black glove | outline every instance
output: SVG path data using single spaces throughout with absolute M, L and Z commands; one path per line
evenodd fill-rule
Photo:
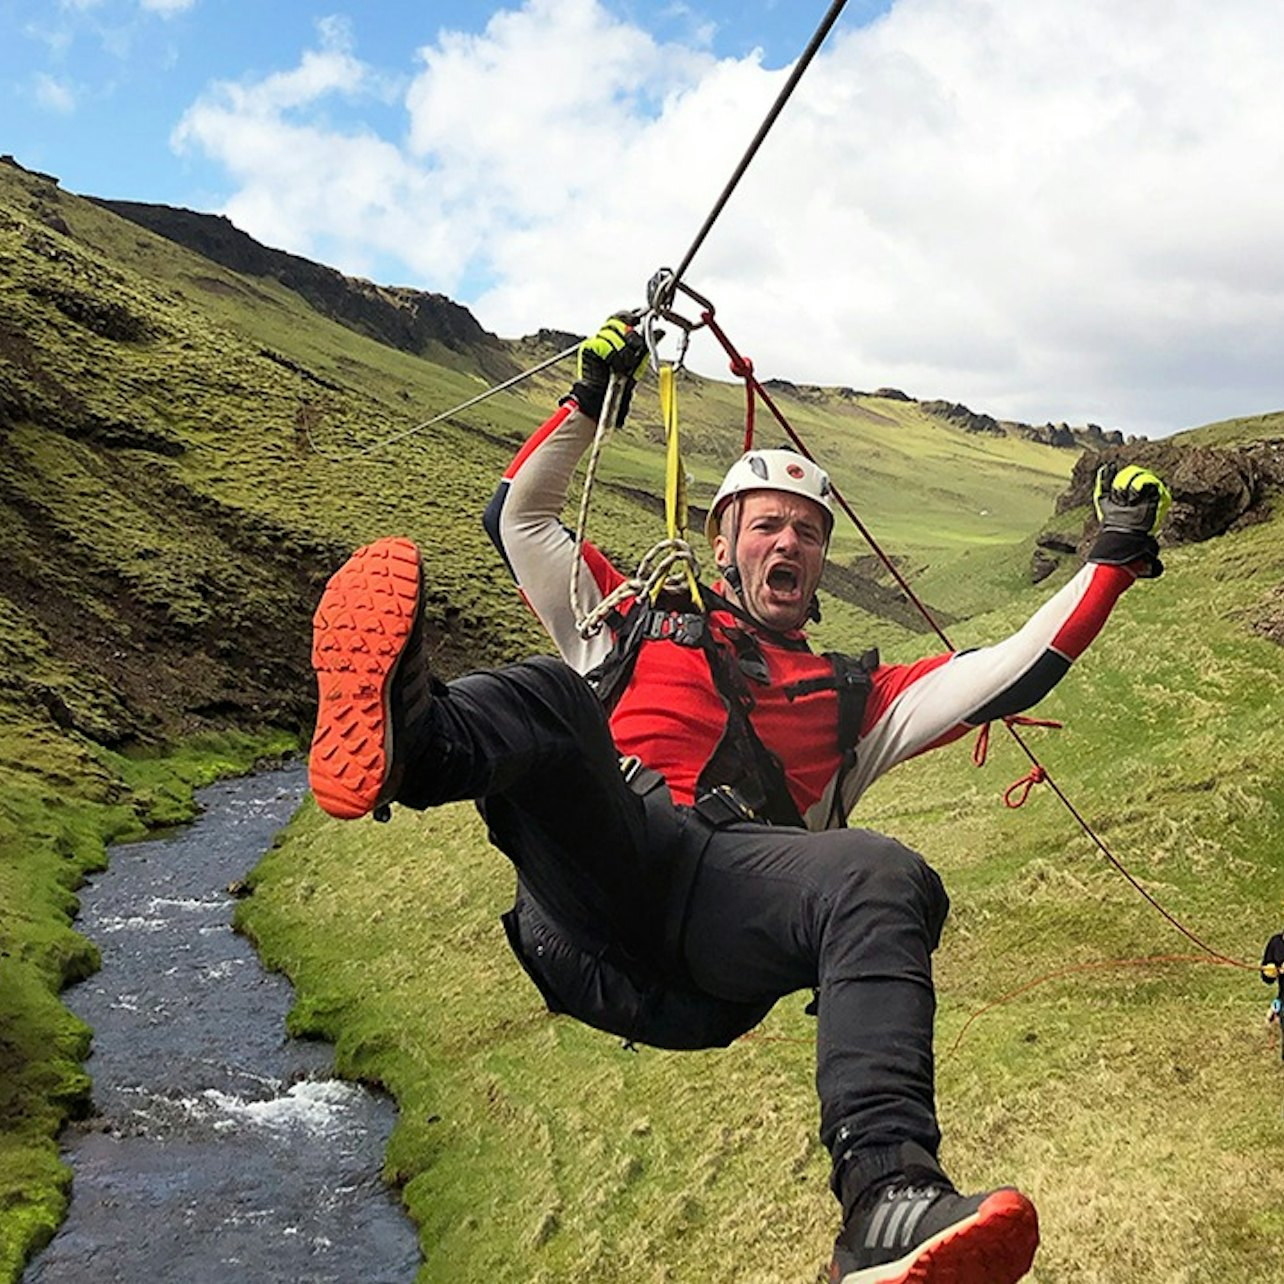
M 1172 496 L 1167 487 L 1156 474 L 1137 465 L 1127 465 L 1121 469 L 1109 462 L 1098 469 L 1094 491 L 1094 506 L 1101 525 L 1096 539 L 1087 556 L 1087 561 L 1112 565 L 1125 565 L 1140 561 L 1145 564 L 1139 573 L 1142 578 L 1156 578 L 1164 572 L 1155 535 L 1172 502 Z
M 596 333 L 581 344 L 577 356 L 577 378 L 570 392 L 584 413 L 594 420 L 600 417 L 611 373 L 622 381 L 616 425 L 622 424 L 627 413 L 636 379 L 645 365 L 648 357 L 644 337 L 634 327 L 635 313 L 621 312 L 610 317 Z

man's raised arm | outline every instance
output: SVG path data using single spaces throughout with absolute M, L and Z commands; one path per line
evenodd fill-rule
M 626 392 L 645 359 L 641 338 L 623 318 L 614 317 L 580 347 L 576 383 L 555 414 L 537 429 L 508 466 L 482 520 L 524 597 L 569 665 L 584 673 L 605 658 L 611 639 L 604 633 L 587 640 L 579 636 L 570 597 L 570 585 L 575 553 L 574 536 L 561 521 L 570 481 L 578 463 L 591 444 L 612 369 L 626 381 Z M 583 609 L 595 607 L 623 578 L 594 545 L 586 543 L 581 550 L 580 596 Z
M 1156 578 L 1163 570 L 1154 536 L 1172 499 L 1166 487 L 1154 474 L 1131 465 L 1117 473 L 1107 467 L 1099 472 L 1095 502 L 1102 527 L 1083 568 L 1036 612 L 1019 631 L 994 645 L 932 657 L 912 664 L 883 666 L 876 670 L 858 745 L 857 765 L 846 783 L 844 802 L 849 808 L 872 781 L 895 764 L 924 751 L 951 742 L 983 723 L 1022 712 L 1046 696 L 1099 632 L 1121 594 L 1139 578 Z

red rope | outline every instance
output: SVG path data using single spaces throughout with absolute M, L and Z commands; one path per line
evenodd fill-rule
M 834 502 L 853 524 L 911 602 L 947 648 L 951 652 L 955 649 L 947 636 L 896 566 L 883 550 L 842 494 L 831 481 L 831 495 Z M 819 466 L 818 462 L 753 373 L 751 364 L 745 377 L 746 382 L 767 407 L 796 450 L 811 462 Z M 735 367 L 738 362 L 743 365 L 744 360 L 709 310 L 701 318 L 721 344 Z
M 729 368 L 733 376 L 744 380 L 746 398 L 745 431 L 743 446 L 743 454 L 753 449 L 755 420 L 755 405 L 753 369 L 753 361 L 737 352 L 717 322 L 711 309 L 705 309 L 701 315 L 701 320 L 718 338 L 729 358 Z
M 1033 765 L 1043 773 L 1043 778 L 1097 849 L 1134 889 L 1146 901 L 1179 932 L 1215 961 L 1247 970 L 1257 970 L 1257 964 L 1232 959 L 1211 947 L 1167 910 L 1151 893 L 1147 891 L 1097 834 L 1052 777 L 1040 763 L 1014 727 L 1009 727 L 1010 734 Z
M 1041 765 L 1036 764 L 1026 776 L 1015 782 L 1005 791 L 1003 798 L 1005 805 L 1011 809 L 1017 809 L 1024 805 L 1033 786 L 1046 780 L 1046 772 Z
M 987 760 L 991 722 L 985 722 L 979 729 L 972 756 L 974 764 L 978 767 L 983 766 Z M 1032 726 L 1056 729 L 1062 729 L 1063 723 L 1050 719 L 1040 719 L 1022 715 L 1009 715 L 1003 718 L 1004 724 L 1010 728 L 1015 725 Z
M 1202 955 L 1161 955 L 1141 958 L 1108 960 L 1079 964 L 1042 975 L 1026 983 L 971 1013 L 959 1032 L 947 1055 L 954 1055 L 971 1025 L 982 1016 L 1045 983 L 1081 972 L 1121 967 L 1162 964 L 1193 963 L 1238 966 L 1250 966 L 1219 957 L 1209 958 Z

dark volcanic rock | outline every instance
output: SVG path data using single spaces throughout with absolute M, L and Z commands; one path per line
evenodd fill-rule
M 1268 514 L 1269 494 L 1284 487 L 1284 439 L 1270 439 L 1223 447 L 1193 446 L 1161 442 L 1150 442 L 1086 453 L 1077 460 L 1068 490 L 1057 499 L 1056 512 L 1091 504 L 1096 471 L 1104 461 L 1147 465 L 1163 477 L 1173 492 L 1174 502 L 1162 534 L 1162 542 L 1172 544 L 1199 542 L 1263 519 Z M 1091 522 L 1080 547 L 1095 533 L 1095 522 Z
M 1036 546 L 1031 561 L 1031 582 L 1037 584 L 1041 582 L 1060 566 L 1060 559 L 1040 546 Z
M 998 436 L 1006 435 L 1005 431 L 998 421 L 988 414 L 980 414 L 973 411 L 965 405 L 942 400 L 919 402 L 923 410 L 945 420 L 969 433 L 981 433 Z
M 1058 514 L 1087 508 L 1089 514 L 1077 536 L 1064 524 L 1060 531 L 1047 531 L 1038 537 L 1031 564 L 1031 580 L 1037 583 L 1051 573 L 1068 554 L 1085 555 L 1097 534 L 1098 524 L 1091 508 L 1097 469 L 1107 460 L 1122 466 L 1131 462 L 1151 468 L 1164 478 L 1173 494 L 1173 505 L 1159 536 L 1161 546 L 1200 542 L 1268 518 L 1275 493 L 1284 490 L 1284 439 L 1274 438 L 1227 446 L 1194 446 L 1168 442 L 1135 441 L 1101 451 L 1085 451 L 1076 462 L 1068 488 L 1058 497 L 1055 508 Z M 1251 623 L 1255 630 L 1278 641 L 1284 637 L 1284 612 L 1278 600 L 1269 603 Z
M 516 373 L 498 338 L 483 328 L 467 309 L 441 294 L 396 287 L 381 287 L 289 253 L 264 246 L 220 216 L 147 203 L 91 198 L 100 206 L 233 271 L 250 276 L 273 278 L 305 299 L 315 310 L 372 338 L 413 354 L 422 354 L 432 341 L 477 358 L 490 374 Z

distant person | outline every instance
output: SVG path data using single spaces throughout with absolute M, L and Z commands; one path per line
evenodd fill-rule
M 1280 1027 L 1281 1041 L 1281 1055 L 1284 1060 L 1284 1015 L 1281 1010 L 1284 1005 L 1284 933 L 1275 933 L 1265 945 L 1261 967 L 1261 978 L 1264 983 L 1277 985 L 1277 993 L 1268 1012 L 1267 1025 L 1274 1024 Z
M 813 653 L 805 636 L 834 523 L 830 482 L 822 468 L 790 450 L 751 450 L 729 469 L 706 524 L 718 576 L 698 606 L 688 593 L 622 603 L 601 636 L 581 637 L 567 594 L 576 544 L 559 519 L 573 471 L 592 438 L 611 370 L 632 382 L 645 357 L 638 334 L 616 317 L 581 347 L 578 380 L 555 414 L 534 433 L 508 469 L 484 519 L 508 567 L 560 653 L 442 683 L 428 671 L 422 624 L 423 572 L 419 551 L 407 539 L 383 539 L 357 551 L 329 582 L 315 616 L 314 646 L 320 701 L 309 775 L 318 804 L 338 818 L 384 815 L 389 802 L 418 809 L 475 798 L 495 844 L 518 869 L 517 902 L 503 920 L 512 946 L 549 1008 L 630 1040 L 676 1049 L 723 1046 L 755 1026 L 784 994 L 815 988 L 818 998 L 817 1075 L 822 1130 L 844 1219 L 827 1278 L 852 1284 L 1011 1284 L 1029 1271 L 1039 1238 L 1034 1204 L 1011 1187 L 964 1197 L 939 1166 L 932 1041 L 935 1006 L 931 961 L 949 906 L 941 880 L 922 858 L 891 838 L 843 825 L 867 785 L 897 763 L 1035 703 L 1061 679 L 1135 580 L 1162 573 L 1154 534 L 1171 498 L 1157 476 L 1136 467 L 1101 471 L 1096 494 L 1101 530 L 1083 568 L 1014 635 L 992 646 L 899 664 Z M 589 607 L 625 580 L 597 547 L 582 548 Z

